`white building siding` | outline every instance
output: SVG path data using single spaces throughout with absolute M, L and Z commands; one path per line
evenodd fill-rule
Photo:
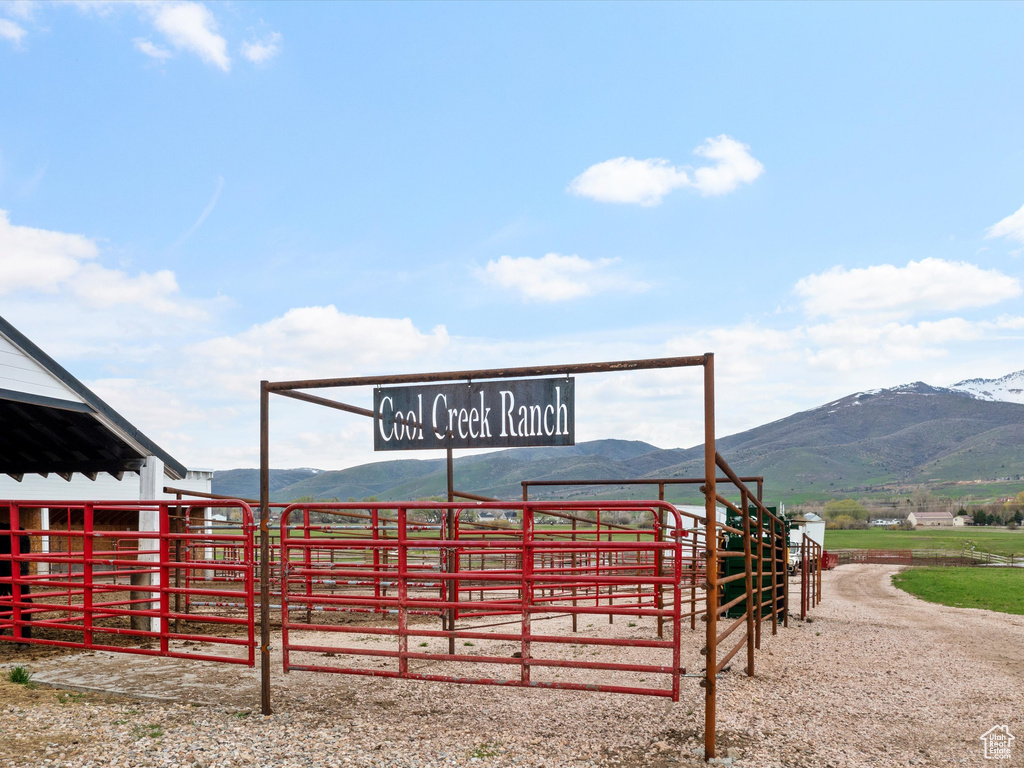
M 80 397 L 13 344 L 4 336 L 0 334 L 0 388 L 38 396 L 42 396 L 79 403 L 85 402 Z

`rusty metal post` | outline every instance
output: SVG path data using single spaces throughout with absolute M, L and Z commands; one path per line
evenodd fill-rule
M 789 624 L 789 589 L 790 585 L 789 572 L 789 561 L 788 557 L 789 539 L 784 524 L 780 522 L 780 539 L 781 543 L 780 554 L 781 562 L 780 560 L 783 588 L 783 626 L 788 628 Z
M 269 395 L 268 381 L 261 381 L 260 400 L 260 590 L 261 672 L 261 709 L 263 716 L 272 714 L 271 702 L 270 641 L 270 569 L 269 512 Z M 286 585 L 282 585 L 283 592 Z
M 747 492 L 744 488 L 741 492 L 744 532 L 744 554 L 746 598 L 747 666 L 746 670 L 749 677 L 754 675 L 754 605 L 751 529 Z
M 705 513 L 706 517 L 705 534 L 707 551 L 706 570 L 707 581 L 706 590 L 706 639 L 705 692 L 705 760 L 715 758 L 716 744 L 716 708 L 718 587 L 717 514 L 715 422 L 714 377 L 714 355 L 709 353 L 704 356 L 704 415 Z
M 759 497 L 758 504 L 755 508 L 757 516 L 757 567 L 756 571 L 757 585 L 757 604 L 755 634 L 755 647 L 760 650 L 764 601 L 764 572 L 763 568 L 764 562 L 764 512 L 761 506 Z
M 808 559 L 807 554 L 806 535 L 805 533 L 801 543 L 801 620 L 806 621 L 808 594 Z
M 817 585 L 816 605 L 821 602 L 822 594 L 822 579 L 824 567 L 824 552 L 819 544 L 818 553 L 818 562 Z
M 778 635 L 778 590 L 779 586 L 778 579 L 778 544 L 780 536 L 779 529 L 781 523 L 773 517 L 771 520 L 771 634 Z

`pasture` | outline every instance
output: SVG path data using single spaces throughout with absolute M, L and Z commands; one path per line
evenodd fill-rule
M 1012 531 L 1004 528 L 972 527 L 956 527 L 958 528 L 926 529 L 907 531 L 878 528 L 863 530 L 827 530 L 825 537 L 825 549 L 830 551 L 837 549 L 899 549 L 959 551 L 972 545 L 979 551 L 1003 555 L 1024 556 L 1024 530 Z

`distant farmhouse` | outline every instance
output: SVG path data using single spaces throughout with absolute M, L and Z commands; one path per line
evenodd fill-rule
M 955 523 L 953 516 L 947 511 L 921 511 L 909 513 L 907 520 L 916 528 L 931 527 L 952 527 Z

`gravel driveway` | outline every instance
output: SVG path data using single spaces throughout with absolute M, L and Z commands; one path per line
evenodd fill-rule
M 258 678 L 253 670 L 191 662 L 99 653 L 58 655 L 26 654 L 37 679 L 47 684 L 111 690 L 145 690 L 151 700 L 0 684 L 0 765 L 11 766 L 474 766 L 702 766 L 702 688 L 686 679 L 679 703 L 633 696 L 435 684 L 275 671 L 275 714 L 267 719 L 256 713 Z M 806 624 L 794 619 L 773 638 L 767 630 L 757 660 L 757 677 L 746 678 L 738 663 L 720 679 L 718 713 L 720 754 L 735 766 L 959 766 L 1024 765 L 1024 740 L 1007 761 L 984 760 L 980 735 L 995 725 L 1004 725 L 1024 739 L 1024 617 L 929 605 L 895 589 L 889 582 L 895 566 L 848 565 L 824 575 L 824 599 Z M 700 637 L 684 637 L 684 646 L 694 647 Z

